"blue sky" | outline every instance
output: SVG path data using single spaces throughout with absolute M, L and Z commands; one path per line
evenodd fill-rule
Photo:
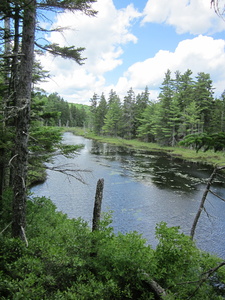
M 87 59 L 85 65 L 79 66 L 74 62 L 52 57 L 49 53 L 39 58 L 45 69 L 49 70 L 52 77 L 49 81 L 39 86 L 49 93 L 56 92 L 66 100 L 71 102 L 87 104 L 95 92 L 99 95 L 104 93 L 107 98 L 111 89 L 115 90 L 122 100 L 127 91 L 132 87 L 136 94 L 142 92 L 147 85 L 150 92 L 150 99 L 157 100 L 159 89 L 168 68 L 174 73 L 178 69 L 182 74 L 188 69 L 193 70 L 193 78 L 200 72 L 210 73 L 215 89 L 215 94 L 219 97 L 225 88 L 225 21 L 218 17 L 210 6 L 210 0 L 169 0 L 136 0 L 132 1 L 126 0 L 98 0 L 94 7 L 98 12 L 97 17 L 91 18 L 78 13 L 73 14 L 69 13 L 61 14 L 55 17 L 52 27 L 63 26 L 70 28 L 62 34 L 55 32 L 45 37 L 50 41 L 58 43 L 63 46 L 75 45 L 77 47 L 85 47 L 84 55 Z M 49 26 L 47 23 L 42 26 Z

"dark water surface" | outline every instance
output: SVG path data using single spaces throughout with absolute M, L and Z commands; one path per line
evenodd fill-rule
M 92 171 L 87 173 L 81 173 L 82 178 L 87 184 L 85 185 L 73 178 L 69 178 L 61 173 L 53 171 L 48 171 L 48 178 L 46 182 L 32 188 L 33 195 L 50 197 L 60 211 L 64 212 L 71 218 L 81 217 L 91 224 L 96 186 L 99 177 L 105 179 L 103 202 L 103 211 L 113 211 L 113 226 L 116 232 L 139 231 L 154 247 L 157 243 L 154 236 L 156 224 L 163 220 L 170 226 L 179 226 L 185 234 L 189 234 L 196 213 L 205 188 L 205 184 L 213 169 L 205 165 L 188 162 L 171 157 L 164 153 L 160 153 L 141 151 L 136 151 L 90 140 L 66 132 L 64 136 L 64 142 L 68 144 L 84 144 L 84 147 L 75 158 L 69 159 L 59 155 L 54 158 L 53 166 L 66 164 L 70 168 Z M 207 211 L 202 213 L 196 232 L 195 238 L 200 248 L 225 258 L 225 243 L 224 239 L 225 229 L 225 202 L 217 198 L 210 193 L 207 198 L 205 207 Z M 225 199 L 225 186 L 223 177 L 218 177 L 212 190 Z

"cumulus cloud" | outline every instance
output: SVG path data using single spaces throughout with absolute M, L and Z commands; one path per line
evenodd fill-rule
M 49 70 L 53 77 L 50 82 L 41 84 L 41 87 L 51 93 L 55 88 L 60 94 L 65 94 L 65 88 L 71 91 L 72 89 L 89 88 L 92 90 L 92 96 L 99 83 L 104 84 L 104 80 L 102 76 L 107 72 L 111 71 L 122 64 L 122 57 L 123 51 L 122 46 L 128 43 L 137 43 L 137 37 L 131 33 L 131 26 L 133 21 L 142 15 L 134 8 L 132 4 L 123 9 L 117 10 L 114 5 L 112 0 L 98 0 L 92 7 L 98 11 L 97 17 L 89 17 L 80 13 L 64 13 L 58 15 L 56 21 L 53 25 L 53 29 L 61 26 L 69 28 L 62 33 L 58 32 L 52 32 L 46 39 L 53 43 L 57 43 L 61 46 L 66 46 L 75 45 L 75 47 L 86 47 L 82 57 L 87 57 L 84 66 L 78 66 L 75 62 L 64 60 L 58 57 L 54 58 L 49 54 L 45 54 L 44 56 L 38 57 L 45 69 Z
M 225 41 L 204 35 L 205 32 L 221 31 L 225 24 L 210 8 L 210 0 L 194 0 L 190 1 L 184 0 L 148 0 L 143 15 L 131 4 L 122 9 L 116 9 L 112 0 L 98 0 L 93 7 L 99 12 L 97 17 L 89 17 L 79 13 L 66 13 L 58 15 L 52 27 L 62 26 L 70 28 L 62 33 L 54 32 L 44 38 L 52 42 L 56 42 L 62 46 L 68 46 L 73 45 L 86 48 L 82 55 L 87 58 L 84 65 L 80 66 L 71 60 L 66 60 L 59 57 L 54 57 L 49 54 L 39 57 L 44 69 L 49 70 L 52 77 L 49 81 L 39 86 L 49 93 L 57 92 L 67 101 L 87 104 L 95 92 L 99 95 L 103 92 L 107 95 L 112 88 L 122 98 L 132 86 L 136 94 L 142 92 L 147 85 L 151 93 L 151 98 L 156 98 L 166 70 L 185 72 L 187 69 L 191 69 L 194 77 L 199 72 L 209 73 L 213 81 L 217 94 L 222 93 L 225 88 Z M 174 51 L 165 49 L 159 49 L 157 53 L 149 54 L 148 58 L 142 60 L 138 52 L 138 37 L 132 33 L 134 22 L 141 22 L 146 26 L 150 26 L 149 22 L 163 23 L 166 31 L 165 23 L 174 26 L 177 32 L 182 33 L 186 32 L 199 34 L 193 38 L 182 40 L 177 44 L 172 44 Z M 129 56 L 126 52 L 128 46 L 135 45 L 137 52 Z M 124 60 L 130 60 L 130 65 L 124 73 Z M 107 76 L 114 76 L 114 83 L 106 81 Z
M 200 35 L 192 39 L 188 39 L 180 42 L 174 52 L 161 50 L 153 57 L 140 62 L 138 62 L 129 67 L 129 68 L 119 80 L 117 86 L 118 90 L 128 89 L 131 85 L 134 89 L 143 89 L 148 86 L 154 96 L 156 95 L 158 88 L 161 84 L 164 78 L 165 73 L 169 68 L 173 73 L 177 70 L 183 73 L 189 68 L 195 77 L 199 72 L 209 73 L 216 89 L 218 94 L 222 93 L 225 88 L 225 41 L 221 39 L 215 40 L 211 37 L 209 37 Z
M 169 0 L 171 1 L 163 0 L 148 0 L 144 10 L 144 17 L 142 23 L 143 24 L 150 22 L 161 23 L 165 23 L 169 25 L 174 26 L 179 34 L 183 33 L 200 34 L 213 33 L 223 31 L 225 28 L 225 24 L 223 20 L 216 15 L 214 11 L 210 6 L 210 0 L 178 0 Z

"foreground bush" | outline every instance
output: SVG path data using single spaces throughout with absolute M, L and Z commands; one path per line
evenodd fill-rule
M 177 227 L 168 228 L 165 223 L 159 224 L 156 229 L 156 236 L 159 241 L 157 248 L 153 250 L 141 236 L 136 233 L 121 234 L 115 235 L 110 225 L 110 218 L 107 214 L 101 224 L 99 231 L 91 232 L 87 223 L 80 219 L 68 219 L 66 215 L 56 212 L 56 208 L 51 201 L 45 198 L 37 198 L 28 202 L 28 224 L 26 230 L 29 246 L 27 247 L 21 240 L 12 239 L 7 235 L 7 231 L 0 235 L 0 299 L 29 299 L 33 300 L 48 299 L 84 300 L 99 299 L 199 299 L 225 299 L 225 271 L 223 266 L 210 275 L 209 270 L 221 263 L 220 259 L 198 250 L 188 236 L 180 233 Z M 165 296 L 156 295 L 152 288 L 152 281 L 157 282 L 165 292 Z

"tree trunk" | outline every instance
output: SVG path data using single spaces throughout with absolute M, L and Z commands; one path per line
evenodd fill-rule
M 32 79 L 32 74 L 34 50 L 35 23 L 36 19 L 36 0 L 27 0 L 24 4 L 22 43 L 22 55 L 19 70 L 18 84 L 16 87 L 16 100 L 17 114 L 15 122 L 16 130 L 14 158 L 11 160 L 13 167 L 13 190 L 14 194 L 13 205 L 12 233 L 13 237 L 19 237 L 26 240 L 24 233 L 24 229 L 26 224 L 26 181 L 27 175 L 28 153 L 28 140 L 30 116 L 31 97 Z
M 192 226 L 190 235 L 192 240 L 193 240 L 195 232 L 196 227 L 202 211 L 204 208 L 204 204 L 212 183 L 216 175 L 218 168 L 215 168 L 209 179 L 205 190 L 203 194 L 199 208 L 196 215 Z
M 6 86 L 9 85 L 9 76 L 10 76 L 9 72 L 10 60 L 8 56 L 10 55 L 11 46 L 10 39 L 10 18 L 6 16 L 4 22 L 4 37 L 5 41 L 4 48 L 5 60 L 4 58 L 5 70 L 4 83 Z M 1 213 L 3 205 L 3 195 L 5 179 L 5 175 L 6 159 L 7 154 L 4 147 L 3 147 L 1 148 L 0 149 L 0 213 Z M 2 101 L 2 105 L 1 109 L 3 113 L 3 120 L 1 126 L 1 133 L 3 137 L 5 133 L 5 120 L 4 122 L 5 114 L 5 109 L 8 96 L 6 92 L 4 92 L 4 95 Z

